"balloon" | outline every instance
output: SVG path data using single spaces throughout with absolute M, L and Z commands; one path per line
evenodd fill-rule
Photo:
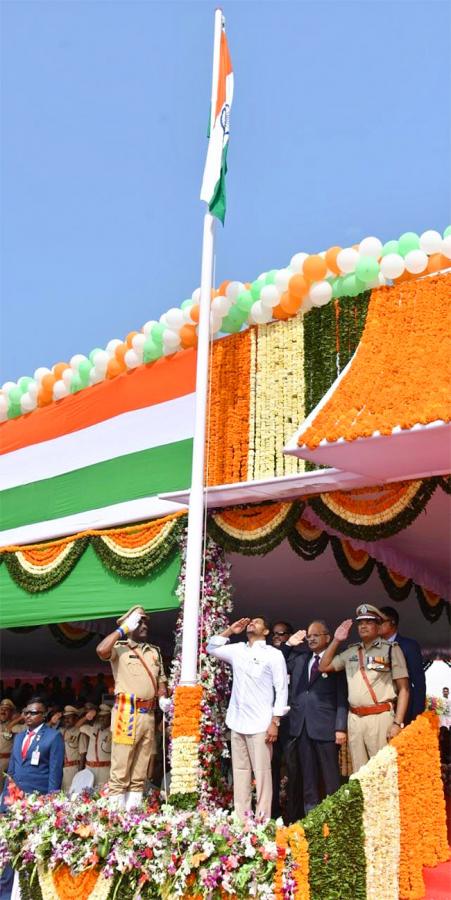
M 407 232 L 402 234 L 398 242 L 398 252 L 401 256 L 405 257 L 407 253 L 413 250 L 419 249 L 420 246 L 419 237 L 416 233 L 412 232 Z
M 109 359 L 109 354 L 104 350 L 99 349 L 94 352 L 93 356 L 93 360 L 96 370 L 100 372 L 102 371 L 105 372 Z
M 72 369 L 76 372 L 78 371 L 79 366 L 81 362 L 87 359 L 86 355 L 80 354 L 76 354 L 71 358 L 70 363 L 70 365 Z
M 28 392 L 24 392 L 21 398 L 20 403 L 21 411 L 25 414 L 31 412 L 36 406 L 36 399 L 31 397 Z
M 29 384 L 28 388 L 28 392 L 31 396 L 32 398 L 37 399 L 38 387 L 37 382 L 33 381 Z
M 90 372 L 93 367 L 91 362 L 87 359 L 82 361 L 79 366 L 78 371 L 79 376 L 82 383 L 85 387 L 89 385 L 90 381 Z M 43 382 L 44 385 L 44 379 Z
M 89 360 L 94 364 L 95 360 L 96 354 L 100 352 L 105 352 L 100 348 L 94 348 L 88 355 Z M 56 375 L 56 366 L 53 366 L 53 370 Z M 66 364 L 61 363 L 57 365 L 62 365 L 66 366 Z M 61 376 L 57 375 L 58 379 Z M 63 371 L 63 369 L 60 370 Z
M 256 301 L 260 299 L 260 295 L 261 291 L 265 284 L 264 279 L 258 279 L 252 282 L 250 290 L 253 300 Z
M 230 280 L 224 280 L 220 285 L 218 289 L 218 293 L 221 295 L 225 295 L 227 289 L 230 284 Z
M 56 380 L 55 374 L 49 373 L 42 378 L 41 382 L 41 386 L 43 390 L 47 393 L 51 392 L 53 390 L 53 386 Z
M 56 381 L 53 387 L 53 400 L 57 401 L 63 398 L 69 394 L 69 391 L 62 379 Z
M 142 331 L 146 337 L 150 334 L 153 328 L 157 324 L 156 320 L 150 320 L 144 324 L 142 330 Z
M 231 306 L 231 300 L 225 296 L 219 295 L 214 298 L 211 304 L 211 311 L 218 315 L 222 317 L 227 314 Z
M 379 273 L 379 265 L 377 260 L 372 256 L 361 256 L 358 261 L 356 266 L 355 273 L 356 276 L 364 285 L 376 279 Z
M 359 258 L 358 252 L 353 248 L 348 247 L 340 251 L 337 255 L 336 262 L 341 273 L 348 274 L 354 272 Z
M 50 371 L 51 370 L 46 367 L 40 367 L 35 370 L 34 374 L 34 378 L 36 382 L 40 383 L 42 378 L 44 375 L 49 373 Z
M 109 355 L 109 356 L 113 356 L 117 347 L 121 345 L 122 343 L 123 342 L 118 339 L 111 339 L 108 343 L 106 347 L 106 350 Z
M 5 382 L 2 386 L 2 391 L 6 394 L 8 394 L 10 390 L 17 387 L 16 383 L 12 381 L 7 381 L 9 382 Z
M 161 345 L 154 342 L 153 337 L 147 337 L 143 350 L 143 360 L 146 364 L 154 361 L 160 358 L 162 354 Z
M 158 345 L 162 345 L 163 333 L 164 335 L 165 327 L 162 323 L 156 323 L 151 330 L 151 337 L 154 343 Z
M 19 378 L 18 382 L 18 386 L 22 392 L 23 393 L 27 392 L 30 384 L 34 383 L 34 379 L 29 376 L 23 376 Z
M 268 272 L 265 278 L 265 281 L 266 285 L 272 285 L 275 283 L 275 279 L 277 272 L 278 271 L 275 269 Z
M 264 308 L 270 310 L 279 303 L 280 297 L 279 291 L 277 289 L 274 284 L 267 284 L 262 290 L 260 296 L 260 301 L 263 307 Z
M 288 289 L 288 285 L 294 273 L 294 270 L 290 268 L 279 269 L 276 274 L 275 279 L 275 285 L 278 289 L 280 293 L 284 292 Z
M 198 340 L 196 330 L 196 326 L 187 324 L 184 324 L 180 330 L 180 334 L 181 346 L 186 349 L 197 346 L 197 342 Z
M 63 371 L 61 378 L 67 389 L 70 390 L 70 389 L 74 375 L 74 374 L 73 370 L 69 367 Z
M 192 321 L 190 313 L 191 313 L 191 309 L 196 305 L 190 300 L 183 310 L 183 313 L 184 323 L 192 324 Z
M 292 276 L 289 282 L 288 287 L 288 293 L 293 299 L 302 300 L 303 297 L 307 295 L 310 286 L 307 280 L 301 274 L 297 274 Z
M 124 356 L 124 362 L 128 369 L 131 369 L 139 366 L 141 361 L 140 358 L 134 349 L 129 349 Z
M 332 295 L 334 299 L 339 299 L 342 295 L 342 286 L 343 278 L 339 277 L 332 280 Z
M 220 331 L 223 317 L 216 314 L 212 312 L 210 315 L 210 333 L 215 334 Z
M 168 327 L 172 330 L 176 331 L 184 324 L 185 320 L 182 310 L 174 307 L 169 309 L 166 313 L 166 322 Z M 191 314 L 192 316 L 192 309 Z
M 310 282 L 319 281 L 325 278 L 327 271 L 327 265 L 325 259 L 318 255 L 310 255 L 304 260 L 302 272 L 305 278 L 309 280 Z
M 328 281 L 322 280 L 312 285 L 309 292 L 308 299 L 310 299 L 312 306 L 318 307 L 328 304 L 332 297 L 332 287 Z M 304 310 L 304 303 L 303 305 L 303 312 Z
M 380 270 L 385 278 L 394 279 L 402 275 L 405 269 L 405 264 L 403 258 L 398 254 L 392 253 L 383 257 L 380 264 Z
M 444 231 L 443 236 L 445 238 L 449 237 L 451 234 L 451 225 L 450 225 L 446 227 Z
M 199 303 L 200 301 L 201 290 L 199 286 L 198 288 L 197 288 L 193 291 L 192 296 L 191 298 L 193 303 Z
M 257 279 L 255 280 L 260 281 L 264 281 L 266 285 L 266 280 L 267 272 L 265 271 L 258 275 Z
M 7 418 L 9 419 L 14 418 L 22 414 L 22 412 L 21 408 L 20 403 L 13 403 L 9 405 L 7 413 Z
M 74 375 L 70 387 L 70 392 L 75 393 L 82 389 L 83 385 L 79 376 L 76 372 Z M 109 365 L 116 364 L 114 359 L 109 361 Z
M 382 258 L 390 254 L 399 254 L 398 245 L 398 241 L 394 240 L 390 240 L 383 245 L 382 252 Z
M 127 347 L 126 343 L 120 343 L 116 348 L 114 352 L 114 356 L 121 365 L 123 362 L 125 353 L 128 348 Z
M 125 342 L 129 348 L 132 346 L 133 337 L 139 332 L 135 331 L 132 331 L 126 336 L 125 341 Z
M 94 367 L 91 370 L 89 377 L 89 381 L 90 385 L 94 385 L 101 382 L 105 380 L 105 372 L 99 372 L 94 365 Z
M 248 315 L 254 302 L 250 291 L 243 290 L 239 295 L 235 303 L 235 308 L 246 315 Z
M 302 298 L 294 296 L 288 292 L 285 292 L 282 296 L 280 301 L 280 305 L 284 312 L 288 313 L 290 315 L 294 315 L 300 309 L 302 302 Z
M 106 371 L 106 378 L 111 379 L 122 373 L 123 367 L 119 361 L 113 355 L 109 360 Z M 73 386 L 76 378 L 79 382 L 81 387 L 81 382 L 79 376 L 75 376 L 73 383 L 72 381 L 71 392 L 75 391 Z M 78 386 L 75 390 L 79 390 Z
M 441 251 L 442 255 L 446 257 L 447 259 L 451 259 L 451 235 L 447 235 L 443 240 L 442 243 Z
M 245 285 L 239 281 L 231 281 L 228 286 L 226 290 L 226 297 L 233 301 L 237 298 L 240 293 L 245 289 Z
M 0 419 L 2 419 L 6 418 L 7 411 L 8 405 L 7 397 L 3 394 L 0 394 Z
M 338 246 L 333 246 L 326 251 L 325 257 L 325 261 L 328 268 L 332 273 L 336 274 L 340 274 L 340 270 L 337 264 L 337 255 L 341 252 L 342 248 Z
M 221 327 L 221 331 L 225 333 L 234 333 L 239 331 L 244 323 L 245 319 L 247 318 L 247 314 L 239 310 L 234 306 L 224 318 Z
M 358 279 L 354 273 L 350 273 L 344 277 L 342 283 L 341 288 L 341 292 L 340 296 L 346 297 L 348 296 L 353 297 L 360 293 L 365 289 L 365 285 Z
M 251 313 L 253 320 L 256 324 L 266 324 L 270 321 L 272 317 L 271 310 L 266 308 L 262 305 L 261 301 L 257 301 L 252 304 Z
M 163 335 L 163 346 L 165 350 L 171 350 L 173 353 L 180 345 L 180 340 L 179 333 L 168 328 L 165 331 Z
M 142 355 L 143 348 L 146 340 L 146 335 L 139 331 L 133 338 L 132 343 L 132 347 L 138 355 L 140 354 Z
M 193 322 L 197 324 L 199 323 L 200 313 L 200 308 L 199 304 L 193 304 L 190 310 L 190 316 L 191 322 Z
M 313 304 L 311 300 L 309 295 L 307 295 L 303 300 L 301 309 L 301 313 L 304 315 L 308 313 L 313 307 Z
M 426 270 L 428 262 L 428 257 L 425 251 L 418 249 L 417 250 L 413 250 L 406 254 L 404 262 L 407 271 L 413 274 L 418 274 Z
M 429 255 L 440 252 L 442 240 L 439 231 L 427 230 L 420 235 L 420 249 Z
M 359 252 L 360 256 L 367 257 L 372 257 L 376 259 L 380 258 L 382 254 L 382 242 L 378 238 L 374 237 L 367 237 L 360 242 L 359 248 Z
M 303 269 L 304 260 L 308 257 L 308 253 L 303 253 L 298 253 L 293 256 L 290 261 L 290 266 L 294 273 L 301 273 Z
M 9 389 L 8 394 L 9 405 L 15 405 L 20 404 L 20 400 L 22 395 L 22 393 L 19 387 L 15 385 L 15 386 Z
M 52 367 L 52 371 L 54 375 L 56 380 L 60 380 L 62 375 L 62 373 L 67 367 L 68 369 L 68 364 L 63 362 L 61 362 L 56 364 Z
M 273 308 L 272 313 L 274 319 L 281 320 L 286 320 L 290 318 L 291 314 L 286 312 L 280 304 Z
M 427 272 L 438 272 L 443 268 L 447 268 L 449 265 L 449 260 L 440 253 L 436 253 L 431 255 L 428 260 Z

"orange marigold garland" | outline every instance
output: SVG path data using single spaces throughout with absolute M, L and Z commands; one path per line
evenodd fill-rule
M 208 453 L 207 472 L 209 485 L 234 483 L 247 480 L 247 465 L 249 441 L 250 387 L 250 376 L 251 344 L 253 328 L 244 332 L 232 335 L 222 340 L 214 342 L 212 350 L 208 420 L 207 449 Z
M 174 712 L 172 732 L 171 776 L 170 801 L 181 807 L 186 806 L 190 807 L 195 805 L 197 799 L 199 787 L 199 751 L 202 689 L 201 685 L 191 686 L 179 686 L 175 689 Z
M 279 827 L 276 831 L 276 843 L 277 853 L 274 877 L 274 897 L 283 900 L 310 900 L 309 869 L 309 856 L 308 845 L 303 828 L 298 822 L 288 827 Z

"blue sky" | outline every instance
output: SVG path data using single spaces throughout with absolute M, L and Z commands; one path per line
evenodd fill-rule
M 186 299 L 199 282 L 203 207 L 198 198 L 205 155 L 210 86 L 214 3 L 65 0 L 2 3 L 2 20 L 1 329 L 0 381 L 15 378 L 117 338 Z M 407 230 L 443 229 L 450 220 L 450 5 L 439 0 L 252 2 L 223 3 L 236 81 L 229 154 L 228 207 L 225 229 L 218 228 L 216 278 L 252 279 L 264 270 L 285 265 L 295 251 L 315 252 L 334 244 L 345 246 L 373 233 L 385 241 Z

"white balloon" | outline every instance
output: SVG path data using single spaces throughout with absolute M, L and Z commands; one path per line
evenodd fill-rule
M 441 252 L 442 241 L 442 237 L 438 231 L 432 230 L 427 230 L 420 235 L 420 247 L 425 253 L 430 254 Z
M 332 287 L 328 281 L 323 280 L 313 284 L 309 291 L 309 297 L 313 306 L 318 307 L 325 305 L 332 299 Z
M 307 253 L 301 252 L 296 254 L 291 258 L 290 262 L 290 266 L 294 273 L 301 273 L 302 271 L 304 262 L 308 255 Z
M 16 383 L 11 381 L 6 381 L 2 386 L 2 390 L 5 394 L 9 394 L 9 392 L 12 388 L 16 388 L 17 384 Z
M 134 349 L 129 349 L 124 355 L 124 361 L 127 368 L 131 369 L 137 367 L 140 363 L 140 359 L 138 355 Z
M 35 380 L 39 383 L 45 375 L 50 373 L 50 369 L 46 367 L 40 367 L 35 370 L 34 375 Z
M 108 363 L 110 357 L 108 353 L 104 350 L 98 350 L 93 359 L 94 367 L 98 373 L 105 373 Z
M 407 271 L 413 274 L 418 274 L 424 271 L 427 267 L 428 261 L 428 257 L 425 251 L 418 249 L 407 252 L 404 260 Z
M 110 357 L 114 355 L 116 348 L 119 346 L 123 343 L 121 340 L 117 339 L 111 339 L 106 346 L 106 351 L 109 355 Z
M 142 353 L 143 348 L 146 341 L 146 335 L 141 332 L 135 335 L 132 339 L 132 346 L 136 353 Z
M 174 307 L 169 309 L 166 313 L 166 323 L 168 328 L 175 331 L 182 327 L 185 321 L 183 310 Z
M 192 324 L 192 321 L 190 313 L 192 308 L 192 306 L 195 304 L 191 304 L 186 306 L 185 306 L 183 310 L 182 310 L 184 318 L 184 323 Z
M 294 273 L 293 269 L 289 268 L 279 269 L 275 276 L 275 285 L 282 294 L 288 289 L 288 284 Z
M 303 300 L 302 305 L 300 310 L 301 314 L 305 314 L 310 311 L 313 307 L 313 305 L 312 300 L 311 300 L 309 295 L 307 295 Z
M 260 295 L 260 301 L 262 306 L 270 311 L 272 310 L 272 308 L 278 304 L 281 296 L 276 286 L 274 285 L 267 285 L 262 288 Z
M 0 394 L 0 421 L 3 421 L 7 419 L 7 415 L 8 403 L 6 395 Z
M 149 320 L 149 321 L 145 323 L 142 329 L 143 334 L 146 336 L 150 333 L 154 325 L 157 324 L 156 320 Z
M 244 284 L 239 281 L 233 281 L 227 286 L 226 293 L 226 297 L 233 302 L 238 296 L 245 288 Z
M 61 399 L 66 396 L 70 393 L 69 388 L 61 378 L 54 383 L 53 388 L 53 399 L 56 401 Z
M 211 305 L 211 309 L 217 316 L 224 317 L 228 313 L 231 307 L 233 301 L 229 298 L 222 295 L 217 295 L 213 300 Z
M 441 252 L 447 259 L 451 259 L 451 235 L 446 236 L 448 237 L 443 238 L 441 248 Z
M 382 242 L 378 238 L 374 237 L 367 237 L 360 242 L 359 249 L 359 256 L 369 256 L 378 259 L 380 258 L 382 251 Z
M 72 383 L 73 378 L 74 374 L 73 370 L 69 367 L 70 368 L 65 369 L 62 373 L 61 379 L 67 388 L 69 389 Z
M 91 370 L 89 374 L 89 381 L 91 385 L 93 385 L 102 382 L 105 378 L 105 371 L 98 371 L 95 366 Z
M 396 278 L 403 274 L 405 267 L 404 259 L 401 255 L 395 253 L 391 254 L 388 254 L 381 259 L 380 266 L 380 271 L 385 278 L 391 279 Z
M 27 391 L 30 395 L 31 397 L 35 399 L 37 398 L 38 390 L 38 386 L 36 382 L 31 382 L 28 386 Z
M 266 277 L 268 273 L 267 272 L 263 272 L 258 276 L 257 280 L 264 280 Z
M 200 286 L 193 291 L 191 299 L 192 299 L 193 303 L 199 303 L 200 301 L 201 291 Z M 160 320 L 161 322 L 161 317 Z
M 253 320 L 256 324 L 266 324 L 271 320 L 272 316 L 271 311 L 266 308 L 262 305 L 261 301 L 256 301 L 251 308 L 251 313 Z
M 213 334 L 217 333 L 220 329 L 222 322 L 222 317 L 212 311 L 210 314 L 210 332 Z
M 81 362 L 86 360 L 87 358 L 85 355 L 81 354 L 76 354 L 72 356 L 70 361 L 70 365 L 74 372 L 78 372 L 78 367 Z
M 20 400 L 20 404 L 22 413 L 27 413 L 32 411 L 36 406 L 36 400 L 31 397 L 26 391 L 22 396 Z
M 179 334 L 174 331 L 170 329 L 166 329 L 163 335 L 163 349 L 169 349 L 173 351 L 180 346 L 180 338 Z
M 354 248 L 348 247 L 340 251 L 337 256 L 336 261 L 338 267 L 343 274 L 349 274 L 354 272 L 359 258 L 359 254 Z

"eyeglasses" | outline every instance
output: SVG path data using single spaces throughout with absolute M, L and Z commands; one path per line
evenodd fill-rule
M 290 634 L 290 632 L 285 630 L 286 631 L 273 631 L 272 634 L 274 636 L 282 636 Z
M 44 711 L 42 710 L 24 710 L 23 713 L 24 716 L 29 716 L 44 715 Z

